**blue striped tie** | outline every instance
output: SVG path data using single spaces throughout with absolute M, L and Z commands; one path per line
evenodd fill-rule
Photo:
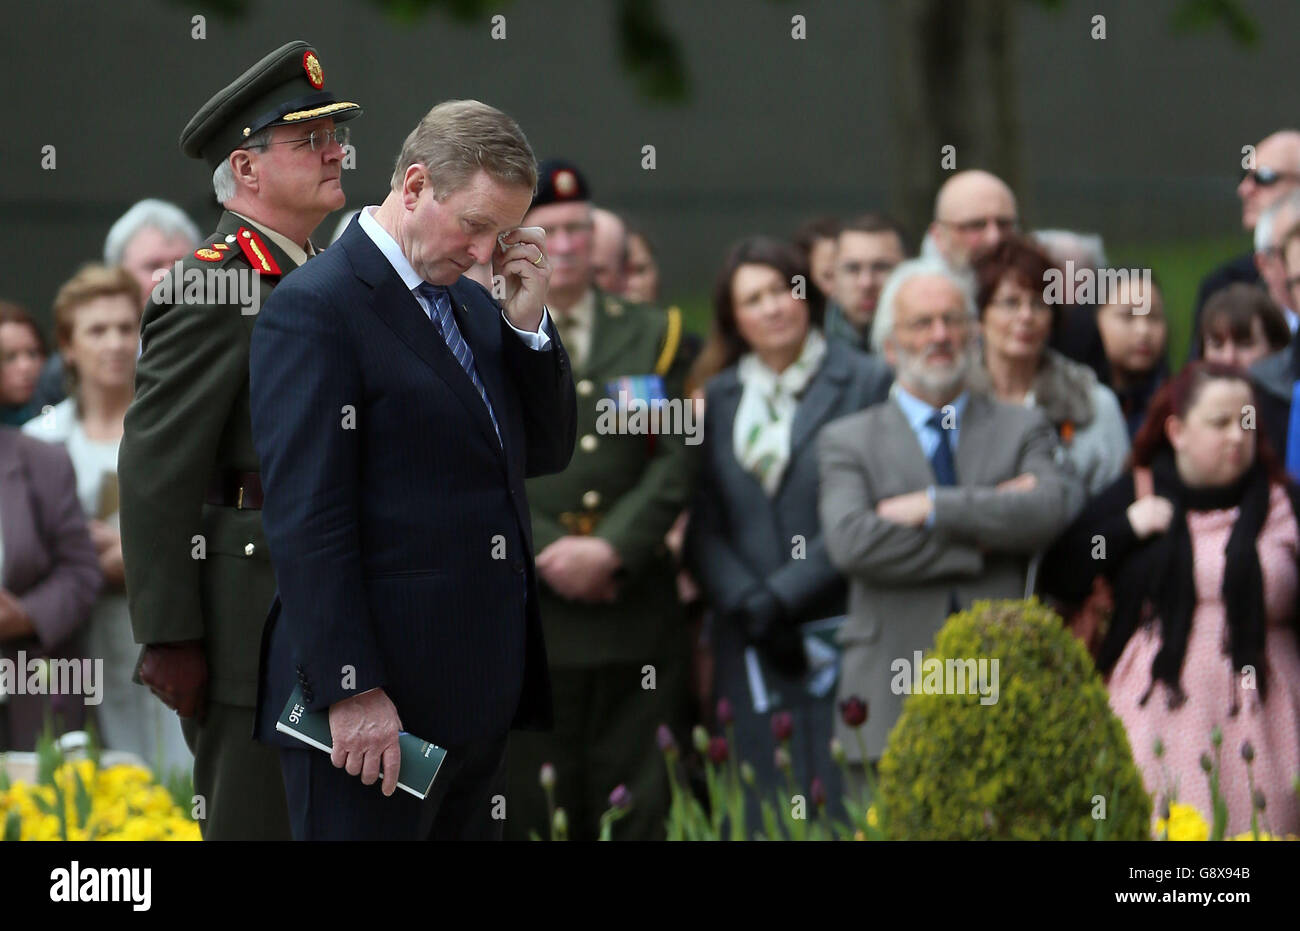
M 446 288 L 423 282 L 415 289 L 428 301 L 433 310 L 432 320 L 437 326 L 446 344 L 477 390 L 487 409 L 500 443 L 501 437 L 496 417 L 483 385 L 477 372 L 472 350 L 461 334 L 453 314 L 452 307 Z
M 935 411 L 927 422 L 927 426 L 936 431 L 939 437 L 939 442 L 930 459 L 937 484 L 944 486 L 951 486 L 957 484 L 954 458 L 948 431 L 944 423 L 944 410 L 940 409 Z

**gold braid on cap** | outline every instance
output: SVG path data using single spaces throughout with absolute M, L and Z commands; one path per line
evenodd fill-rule
M 343 109 L 360 108 L 357 104 L 350 102 L 338 102 L 307 110 L 284 114 L 280 119 L 284 121 L 296 121 L 321 117 Z

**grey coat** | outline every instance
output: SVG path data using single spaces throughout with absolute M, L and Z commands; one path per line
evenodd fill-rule
M 1079 507 L 1084 491 L 1072 474 L 1060 470 L 1056 461 L 1057 437 L 1039 410 L 1003 404 L 973 392 L 962 421 L 955 456 L 959 485 L 935 488 L 933 527 L 906 527 L 879 519 L 874 508 L 883 499 L 924 489 L 936 483 L 931 467 L 898 404 L 891 400 L 828 425 L 819 438 L 821 520 L 830 560 L 849 577 L 849 617 L 839 637 L 844 646 L 839 698 L 856 695 L 868 701 L 870 714 L 865 730 L 868 757 L 877 759 L 902 708 L 904 695 L 891 690 L 895 659 L 913 660 L 913 650 L 929 651 L 954 599 L 963 610 L 977 600 L 1023 597 L 1030 558 L 1051 543 Z M 997 492 L 995 485 L 1026 472 L 1035 474 L 1038 486 L 1029 492 Z M 851 759 L 860 758 L 856 737 L 837 720 L 836 731 Z

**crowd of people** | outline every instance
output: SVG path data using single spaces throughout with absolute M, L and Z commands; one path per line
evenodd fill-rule
M 921 243 L 883 213 L 815 219 L 786 240 L 752 235 L 726 250 L 712 294 L 712 321 L 704 338 L 684 331 L 680 311 L 664 307 L 656 247 L 644 229 L 598 206 L 578 165 L 545 161 L 524 224 L 546 230 L 547 310 L 570 358 L 578 408 L 576 453 L 565 470 L 526 483 L 556 726 L 510 737 L 507 838 L 544 831 L 552 803 L 566 808 L 572 837 L 595 837 L 611 788 L 624 784 L 637 802 L 615 836 L 661 837 L 669 797 L 655 732 L 665 722 L 680 740 L 695 722 L 734 727 L 732 753 L 753 765 L 760 788 L 780 785 L 769 722 L 774 711 L 790 713 L 792 761 L 800 786 L 819 776 L 833 801 L 843 791 L 829 747 L 837 738 L 859 784 L 879 758 L 903 706 L 892 663 L 929 648 L 946 617 L 984 598 L 1048 597 L 1070 624 L 1105 578 L 1114 596 L 1109 624 L 1089 641 L 1150 793 L 1211 809 L 1200 761 L 1216 728 L 1227 750 L 1221 766 L 1232 834 L 1248 827 L 1255 793 L 1274 833 L 1300 832 L 1294 777 L 1300 774 L 1300 685 L 1297 494 L 1300 430 L 1291 430 L 1300 375 L 1300 132 L 1280 131 L 1262 141 L 1237 190 L 1254 251 L 1207 273 L 1194 308 L 1167 307 L 1158 280 L 1109 267 L 1100 236 L 1063 230 L 1024 231 L 1013 191 L 987 171 L 960 171 L 943 183 Z M 75 729 L 90 710 L 104 744 L 168 769 L 194 765 L 178 716 L 138 681 L 118 515 L 118 448 L 136 385 L 142 314 L 160 277 L 202 245 L 196 225 L 170 203 L 142 200 L 109 229 L 102 259 L 78 270 L 51 300 L 55 351 L 25 308 L 0 302 L 0 506 L 4 567 L 0 619 L 2 654 L 103 659 L 105 700 L 91 708 L 61 696 L 0 695 L 0 749 L 31 749 L 47 717 Z M 702 434 L 611 435 L 598 426 L 601 400 L 690 398 L 703 415 Z M 1196 321 L 1187 365 L 1169 365 L 1167 315 L 1188 313 Z M 1109 283 L 1082 299 L 1052 297 L 1047 282 L 1082 269 Z M 860 744 L 836 707 L 855 696 L 870 708 Z M 465 273 L 492 288 L 486 263 Z

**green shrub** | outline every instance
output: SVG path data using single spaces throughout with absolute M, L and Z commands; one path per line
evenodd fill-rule
M 980 694 L 911 694 L 907 699 L 880 763 L 880 788 L 888 837 L 900 839 L 958 839 L 1059 840 L 1101 838 L 1133 840 L 1149 838 L 1151 803 L 1134 763 L 1124 727 L 1109 708 L 1105 686 L 1081 643 L 1065 629 L 1059 616 L 1035 600 L 977 602 L 971 610 L 951 616 L 938 634 L 932 657 L 942 660 L 979 658 L 998 659 L 999 696 L 994 704 L 980 704 Z

